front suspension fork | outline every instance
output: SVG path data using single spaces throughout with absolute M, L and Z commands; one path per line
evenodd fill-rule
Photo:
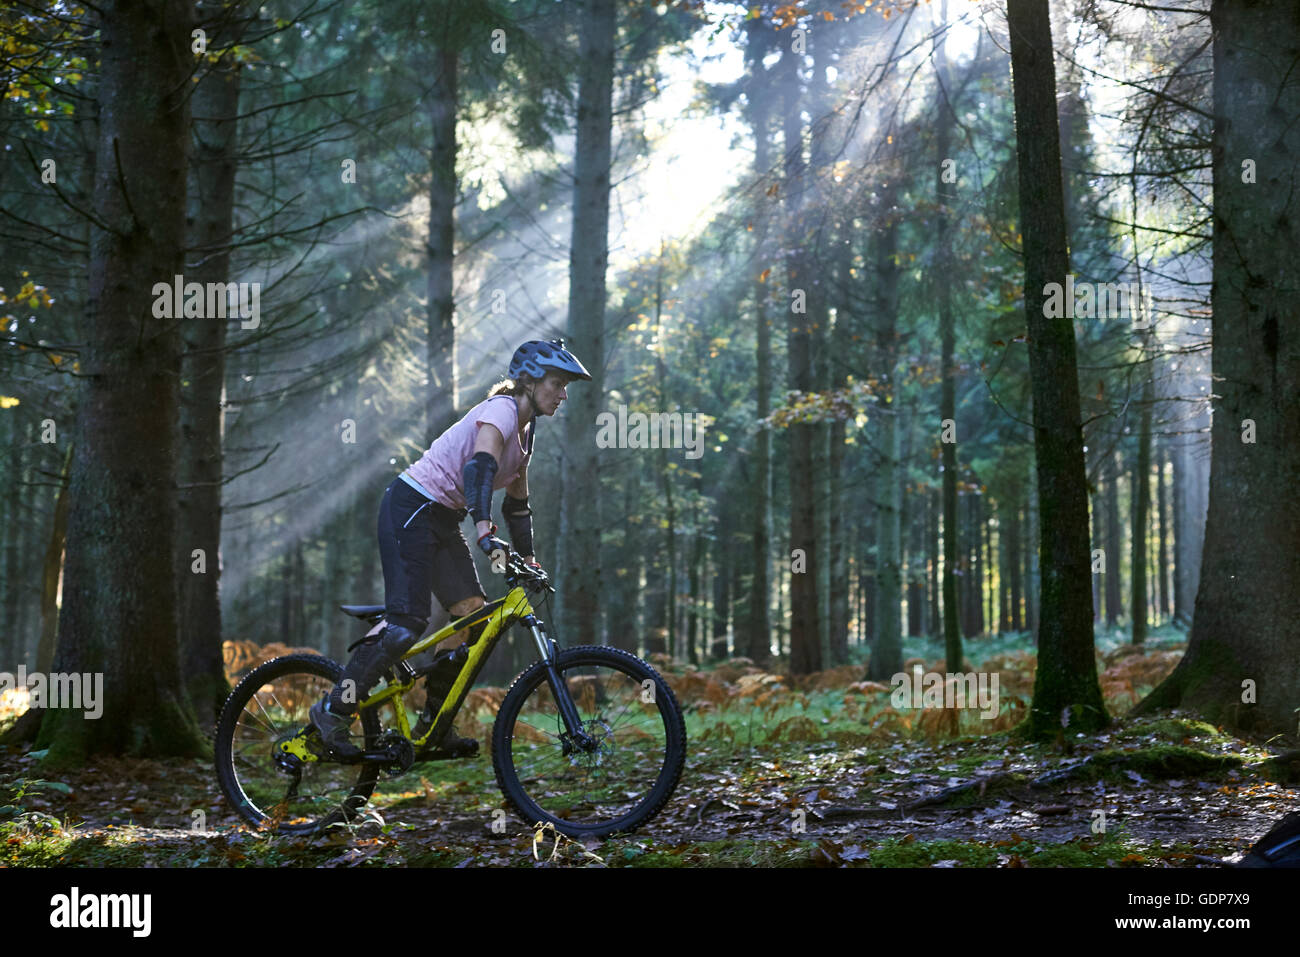
M 521 623 L 530 630 L 546 670 L 547 681 L 558 708 L 567 733 L 563 735 L 566 755 L 572 749 L 590 751 L 595 745 L 595 740 L 585 732 L 581 718 L 556 663 L 556 644 L 545 632 L 544 623 L 531 614 L 521 619 Z

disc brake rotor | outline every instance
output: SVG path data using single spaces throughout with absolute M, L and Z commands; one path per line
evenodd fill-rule
M 583 730 L 593 741 L 593 746 L 582 750 L 574 750 L 568 755 L 571 766 L 592 768 L 601 766 L 608 755 L 613 754 L 614 748 L 612 727 L 601 718 L 593 718 L 583 723 Z

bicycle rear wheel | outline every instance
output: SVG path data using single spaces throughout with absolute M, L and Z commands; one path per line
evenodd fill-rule
M 372 793 L 380 770 L 375 764 L 349 765 L 325 761 L 301 762 L 295 772 L 276 760 L 276 744 L 290 738 L 309 723 L 309 709 L 332 689 L 344 669 L 337 663 L 320 655 L 296 654 L 270 660 L 245 676 L 231 693 L 218 720 L 214 742 L 214 757 L 221 790 L 239 815 L 252 824 L 269 826 L 287 834 L 308 834 L 337 823 L 353 821 Z M 381 729 L 378 716 L 373 708 L 363 710 L 353 724 L 353 743 L 360 747 L 373 747 Z
M 601 646 L 582 646 L 559 651 L 555 664 L 578 711 L 584 731 L 596 741 L 587 751 L 574 747 L 565 728 L 542 661 L 518 676 L 503 700 L 493 730 L 493 763 L 498 783 L 510 805 L 525 823 L 550 822 L 565 835 L 601 837 L 637 828 L 659 812 L 671 796 L 679 780 L 685 761 L 686 735 L 681 711 L 671 689 L 651 666 L 623 650 Z

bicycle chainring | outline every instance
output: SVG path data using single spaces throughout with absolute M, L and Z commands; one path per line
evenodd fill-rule
M 409 770 L 415 761 L 415 751 L 411 741 L 405 737 L 397 730 L 389 730 L 382 733 L 376 741 L 376 747 L 385 748 L 391 755 L 391 761 L 382 767 L 390 776 L 397 776 Z

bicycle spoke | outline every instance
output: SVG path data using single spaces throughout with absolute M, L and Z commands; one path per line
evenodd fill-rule
M 261 708 L 263 713 L 266 717 L 266 721 L 270 724 L 273 733 L 279 735 L 279 730 L 277 727 L 259 698 L 257 693 L 255 692 L 252 700 Z
M 246 707 L 243 710 L 243 714 L 248 715 L 252 720 L 257 722 L 264 726 L 270 733 L 274 734 L 275 732 L 274 726 L 265 721 L 260 717 Z

